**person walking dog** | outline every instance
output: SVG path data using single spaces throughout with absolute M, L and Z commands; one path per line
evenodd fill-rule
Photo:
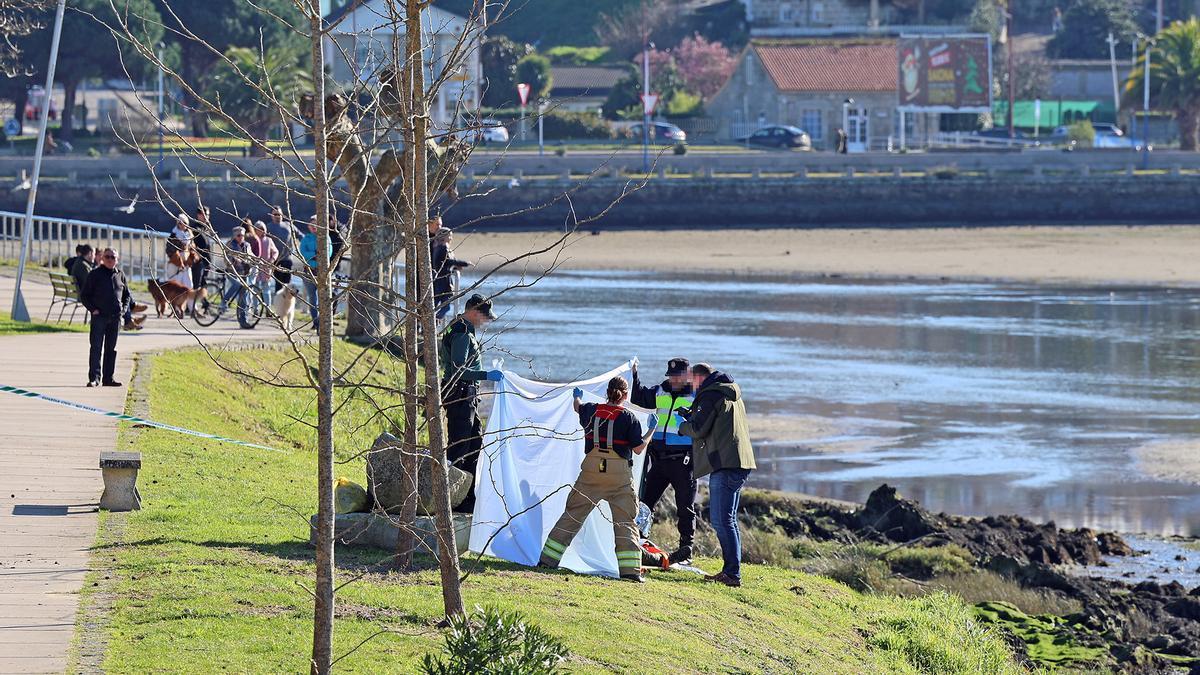
M 692 383 L 696 391 L 692 408 L 679 411 L 686 421 L 678 427 L 680 434 L 692 438 L 693 473 L 697 478 L 710 475 L 709 483 L 710 493 L 709 516 L 722 550 L 723 568 L 718 574 L 706 576 L 707 580 L 735 587 L 741 586 L 740 564 L 741 560 L 740 532 L 737 515 L 742 488 L 756 464 L 749 434 L 745 404 L 739 387 L 729 375 L 715 370 L 708 364 L 698 363 L 691 367 Z

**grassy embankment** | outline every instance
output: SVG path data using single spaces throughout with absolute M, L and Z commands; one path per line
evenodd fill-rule
M 292 672 L 305 670 L 311 632 L 311 600 L 305 589 L 314 573 L 306 517 L 314 511 L 312 432 L 300 420 L 311 421 L 312 395 L 305 390 L 256 386 L 216 368 L 198 351 L 182 351 L 153 357 L 147 402 L 152 419 L 271 445 L 284 451 L 274 453 L 229 446 L 154 429 L 122 429 L 119 446 L 143 452 L 141 479 L 144 511 L 104 517 L 95 557 L 81 624 L 103 626 L 107 645 L 101 668 L 107 672 Z M 463 585 L 467 603 L 517 609 L 566 643 L 573 653 L 568 668 L 578 672 L 712 671 L 997 673 L 1018 671 L 1000 637 L 975 621 L 969 606 L 947 593 L 905 598 L 862 593 L 827 578 L 769 565 L 748 565 L 745 588 L 734 590 L 707 584 L 689 573 L 655 574 L 645 586 L 561 573 L 550 573 L 485 559 Z M 342 655 L 383 629 L 337 666 L 348 671 L 413 672 L 422 654 L 439 648 L 440 593 L 432 561 L 423 559 L 421 571 L 405 575 L 388 572 L 383 553 L 340 548 L 341 579 L 363 575 L 339 593 L 336 652 Z M 363 461 L 358 455 L 382 426 L 359 401 L 345 407 L 337 429 L 339 474 L 362 481 Z M 257 350 L 232 354 L 236 361 L 295 379 L 300 369 L 285 352 Z M 372 352 L 356 369 L 377 382 L 395 382 L 401 375 L 397 362 Z M 337 362 L 349 363 L 353 348 L 339 344 Z M 94 646 L 96 637 L 81 633 L 79 639 Z M 718 563 L 709 557 L 698 564 L 711 569 Z

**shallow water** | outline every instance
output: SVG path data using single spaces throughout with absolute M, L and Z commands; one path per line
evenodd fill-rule
M 1200 437 L 1197 415 L 1200 384 L 1193 375 L 1200 357 L 1200 292 L 1152 289 L 1078 289 L 971 283 L 810 281 L 563 272 L 495 300 L 502 317 L 491 327 L 488 359 L 504 357 L 506 368 L 544 379 L 567 381 L 600 373 L 637 354 L 646 375 L 658 376 L 666 359 L 678 355 L 710 362 L 740 381 L 751 413 L 829 417 L 839 425 L 835 435 L 787 438 L 757 445 L 760 470 L 751 478 L 754 485 L 859 501 L 884 481 L 932 509 L 967 515 L 1014 513 L 1059 524 L 1161 534 L 1200 535 L 1200 487 L 1157 480 L 1137 473 L 1131 451 L 1144 443 Z M 517 279 L 504 276 L 484 285 L 491 293 Z M 836 446 L 850 451 L 823 453 L 818 449 Z

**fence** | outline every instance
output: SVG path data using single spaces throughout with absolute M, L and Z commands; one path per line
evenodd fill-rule
M 165 264 L 165 242 L 167 234 L 151 230 L 130 228 L 78 220 L 34 216 L 28 261 L 53 267 L 74 254 L 76 244 L 88 243 L 96 247 L 111 247 L 119 251 L 122 259 L 121 267 L 129 278 L 139 280 L 157 277 Z M 21 245 L 24 214 L 0 210 L 0 258 L 15 260 L 19 258 Z

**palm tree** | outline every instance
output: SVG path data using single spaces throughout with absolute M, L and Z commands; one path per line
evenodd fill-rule
M 1156 43 L 1152 48 L 1149 78 L 1151 101 L 1155 107 L 1172 111 L 1179 127 L 1182 149 L 1192 151 L 1197 149 L 1200 126 L 1200 19 L 1193 17 L 1187 20 L 1175 22 L 1158 34 Z M 1140 102 L 1143 95 L 1145 64 L 1144 52 L 1125 84 L 1124 98 L 1131 102 Z
M 267 137 L 271 129 L 282 121 L 284 109 L 295 109 L 302 94 L 311 89 L 311 77 L 305 65 L 304 52 L 285 44 L 268 48 L 264 53 L 249 47 L 231 47 L 225 53 L 224 58 L 214 70 L 209 82 L 210 99 L 242 128 L 231 131 L 234 136 L 249 138 L 252 155 L 260 156 L 265 154 Z

